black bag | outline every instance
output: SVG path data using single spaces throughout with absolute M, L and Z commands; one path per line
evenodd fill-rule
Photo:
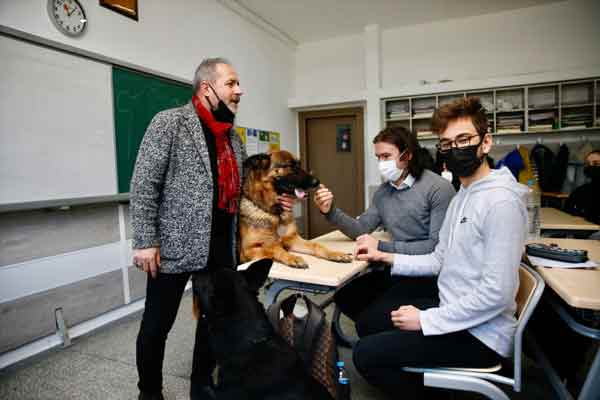
M 331 329 L 331 325 L 326 319 L 324 311 L 316 304 L 303 294 L 297 293 L 269 306 L 267 310 L 268 317 L 275 330 L 298 352 L 309 373 L 329 391 L 333 398 L 339 399 L 337 392 L 337 374 L 336 363 L 338 359 L 337 347 Z M 308 313 L 302 318 L 296 317 L 293 312 L 294 307 L 298 299 L 302 299 L 306 305 Z M 280 318 L 280 311 L 284 313 Z

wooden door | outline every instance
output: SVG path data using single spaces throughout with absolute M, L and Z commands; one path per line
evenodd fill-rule
M 300 125 L 300 148 L 303 167 L 312 172 L 317 178 L 333 192 L 336 206 L 351 216 L 355 217 L 364 211 L 364 175 L 363 114 L 361 108 L 349 108 L 345 109 L 304 112 L 299 113 Z M 311 198 L 304 206 L 303 213 L 305 237 L 313 238 L 329 232 L 335 229 L 320 213 Z

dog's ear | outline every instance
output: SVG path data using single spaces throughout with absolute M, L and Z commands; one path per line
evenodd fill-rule
M 251 170 L 267 170 L 270 166 L 270 157 L 268 154 L 260 153 L 247 158 L 243 164 L 244 169 Z
M 253 263 L 245 270 L 240 272 L 244 277 L 247 283 L 250 290 L 256 293 L 263 286 L 267 278 L 274 260 L 265 258 L 257 261 Z

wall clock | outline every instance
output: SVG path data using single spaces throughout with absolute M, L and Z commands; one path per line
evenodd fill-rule
M 58 30 L 67 35 L 75 37 L 81 35 L 84 31 L 87 24 L 87 19 L 84 10 L 78 0 L 48 0 L 48 12 L 51 20 Z

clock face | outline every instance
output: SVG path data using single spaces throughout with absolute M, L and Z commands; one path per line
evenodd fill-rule
M 66 35 L 72 36 L 76 36 L 80 35 L 84 32 L 87 22 L 84 10 L 80 3 L 76 0 L 48 0 L 48 9 L 49 17 L 57 28 Z

